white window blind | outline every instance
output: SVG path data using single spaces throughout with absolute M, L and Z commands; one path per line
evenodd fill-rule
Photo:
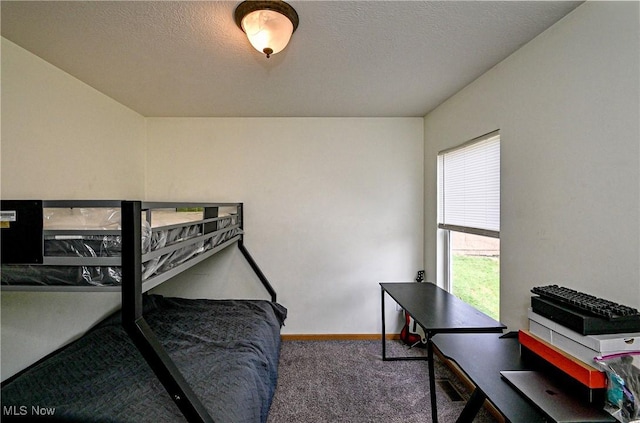
M 438 153 L 438 200 L 439 204 L 438 223 L 439 228 L 494 237 L 499 237 L 500 225 L 500 136 L 494 132 L 456 148 Z

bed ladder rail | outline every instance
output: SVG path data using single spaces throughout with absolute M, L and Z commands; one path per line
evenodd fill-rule
M 256 275 L 262 283 L 265 288 L 271 297 L 272 302 L 277 302 L 277 295 L 275 290 L 270 283 L 257 264 L 249 252 L 244 245 L 242 239 L 238 241 L 238 247 Z
M 242 234 L 240 239 L 238 242 L 238 246 L 240 250 L 250 266 L 265 288 L 271 297 L 272 302 L 277 302 L 277 295 L 275 290 L 271 284 L 251 255 L 244 245 L 244 205 L 242 202 L 239 207 L 238 213 L 240 218 L 241 232 Z
M 142 206 L 140 201 L 122 201 L 122 266 L 123 278 L 125 282 L 122 286 L 122 324 L 127 333 L 189 423 L 213 423 L 213 419 L 162 346 L 155 334 L 144 319 L 142 299 L 142 261 L 141 222 Z

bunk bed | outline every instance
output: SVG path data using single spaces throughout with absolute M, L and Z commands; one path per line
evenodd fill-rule
M 275 389 L 280 345 L 280 329 L 286 317 L 286 309 L 278 303 L 275 291 L 243 244 L 243 203 L 170 203 L 127 201 L 53 201 L 3 200 L 0 215 L 2 254 L 2 291 L 77 291 L 88 292 L 121 291 L 121 309 L 95 326 L 79 339 L 53 353 L 2 383 L 2 419 L 31 421 L 38 418 L 48 421 L 109 422 L 175 422 L 265 422 Z M 170 298 L 147 293 L 153 288 L 222 250 L 236 244 L 272 299 L 268 300 L 223 300 Z

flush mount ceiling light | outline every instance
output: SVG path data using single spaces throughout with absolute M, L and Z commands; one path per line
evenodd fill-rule
M 297 28 L 299 20 L 297 13 L 293 7 L 281 0 L 267 1 L 261 1 L 250 0 L 241 2 L 235 10 L 235 20 L 237 25 L 244 31 L 253 47 L 257 50 L 265 54 L 267 58 L 283 50 L 288 43 L 292 34 Z

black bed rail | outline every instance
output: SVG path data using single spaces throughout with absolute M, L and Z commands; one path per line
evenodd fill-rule
M 125 330 L 178 407 L 189 422 L 213 422 L 206 409 L 164 349 L 153 331 L 144 319 L 142 299 L 142 228 L 141 218 L 142 208 L 141 202 L 122 201 L 122 235 L 123 239 L 122 254 L 123 280 L 127 282 L 122 284 L 122 323 Z
M 243 234 L 238 242 L 238 246 L 240 250 L 250 266 L 265 288 L 271 297 L 272 302 L 277 302 L 277 294 L 275 290 L 271 284 L 251 255 L 244 245 L 244 238 Z M 240 228 L 242 229 L 242 233 L 244 233 L 244 215 L 243 208 L 244 204 L 240 202 L 238 209 L 240 224 Z

